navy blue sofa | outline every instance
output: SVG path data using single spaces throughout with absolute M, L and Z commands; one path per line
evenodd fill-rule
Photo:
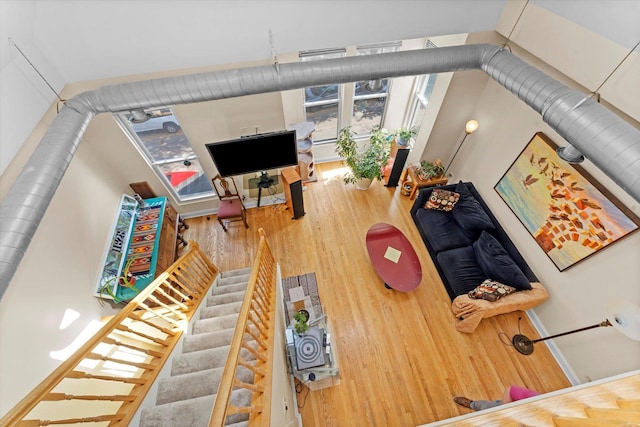
M 531 290 L 530 283 L 538 280 L 483 200 L 471 182 L 461 182 L 456 184 L 425 188 L 420 191 L 411 210 L 411 215 L 431 256 L 444 285 L 452 301 L 458 296 L 465 294 L 474 289 L 486 279 L 493 279 L 521 290 Z M 439 210 L 427 209 L 425 206 L 435 188 L 456 192 L 462 195 L 451 211 L 447 212 Z

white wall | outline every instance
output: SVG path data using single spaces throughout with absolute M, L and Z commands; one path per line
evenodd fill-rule
M 3 113 L 0 117 L 0 138 L 4 143 L 0 145 L 0 175 L 4 172 L 38 121 L 46 111 L 55 97 L 52 93 L 47 93 L 45 90 L 31 84 L 31 81 L 25 78 L 24 71 L 20 69 L 18 65 L 21 61 L 16 61 L 7 67 L 0 75 L 0 91 L 2 95 L 0 99 L 0 109 Z
M 93 150 L 92 141 L 88 140 L 80 146 L 49 207 L 17 272 L 0 305 L 0 335 L 2 342 L 0 357 L 0 371 L 2 378 L 0 389 L 0 412 L 6 412 L 54 369 L 62 361 L 50 356 L 49 352 L 61 350 L 72 344 L 85 328 L 100 321 L 103 316 L 115 313 L 109 306 L 103 308 L 92 294 L 98 275 L 99 267 L 123 188 L 106 163 Z M 61 322 L 68 309 L 80 315 L 70 326 L 60 330 Z
M 640 305 L 640 231 L 614 244 L 563 272 L 558 271 L 493 188 L 535 133 L 542 131 L 559 145 L 567 145 L 565 141 L 542 121 L 542 117 L 493 80 L 487 80 L 464 71 L 455 75 L 434 131 L 439 139 L 430 140 L 427 149 L 436 152 L 443 139 L 459 142 L 466 117 L 478 119 L 480 126 L 477 132 L 468 137 L 452 168 L 453 180 L 472 181 L 536 274 L 549 291 L 551 299 L 534 309 L 549 335 L 595 324 L 605 320 L 604 302 L 613 298 L 621 298 Z M 601 328 L 555 339 L 555 343 L 577 377 L 581 381 L 597 379 L 640 368 L 640 343 L 624 337 L 613 328 Z M 582 43 L 591 47 L 589 54 L 595 58 L 608 57 L 608 47 L 613 43 L 594 34 L 560 24 L 556 17 L 548 19 L 548 12 L 537 10 L 535 5 L 529 4 L 521 21 L 545 33 L 554 35 L 553 48 L 543 53 L 553 57 L 555 67 L 579 77 L 585 73 L 581 60 L 570 55 L 563 38 L 581 37 Z M 640 205 L 587 160 L 582 166 L 636 214 L 640 216 Z M 570 87 L 589 93 L 584 88 L 512 43 L 514 53 L 529 63 L 541 69 Z M 620 108 L 626 108 L 625 93 L 617 93 L 609 86 L 606 98 Z M 627 92 L 634 92 L 640 69 L 631 75 L 627 73 L 625 83 L 618 86 Z M 627 117 L 632 126 L 640 128 L 640 123 Z M 517 333 L 517 324 L 512 329 L 504 332 L 510 335 Z M 537 41 L 537 32 L 529 32 L 527 36 Z M 523 35 L 518 38 L 526 44 L 529 39 Z M 597 50 L 598 46 L 604 47 L 604 53 Z M 481 37 L 476 35 L 474 42 L 479 42 Z M 573 73 L 573 66 L 580 68 Z M 563 25 L 561 31 L 555 25 Z
M 640 122 L 640 53 L 637 49 L 627 57 L 634 44 L 640 42 L 640 28 L 637 23 L 640 12 L 640 2 L 635 1 L 601 2 L 580 2 L 573 0 L 559 2 L 539 1 L 545 7 L 561 9 L 566 15 L 569 3 L 577 22 L 583 21 L 586 25 L 599 28 L 605 33 L 625 44 L 621 45 L 586 28 L 534 4 L 527 5 L 518 22 L 518 17 L 526 4 L 523 0 L 507 2 L 496 30 L 506 37 L 511 33 L 511 40 L 535 56 L 571 78 L 586 88 L 585 93 L 598 90 L 602 98 Z
M 54 91 L 60 91 L 65 83 L 59 73 L 33 41 L 32 27 L 23 23 L 33 21 L 36 11 L 36 2 L 26 0 L 21 2 L 7 1 L 0 2 L 0 94 L 0 164 L 0 175 L 2 174 L 36 125 L 56 98 Z M 34 65 L 46 77 L 53 90 L 49 88 L 43 79 L 34 71 Z M 26 56 L 33 65 L 28 63 Z

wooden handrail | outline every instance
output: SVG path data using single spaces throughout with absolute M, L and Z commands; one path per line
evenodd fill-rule
M 196 242 L 190 241 L 188 251 L 133 299 L 92 337 L 14 407 L 0 419 L 2 427 L 25 426 L 37 426 L 108 421 L 110 426 L 127 426 L 143 400 L 200 303 L 204 299 L 219 271 L 200 249 Z M 79 391 L 72 394 L 52 391 L 58 387 L 62 389 L 70 386 Z M 108 382 L 111 388 L 107 395 L 93 394 L 95 390 L 100 390 Z M 94 414 L 87 418 L 87 404 L 97 405 L 90 411 Z M 95 365 L 92 369 L 86 367 L 89 362 Z M 111 390 L 120 387 L 123 391 Z
M 270 426 L 271 391 L 276 299 L 276 262 L 265 237 L 264 229 L 259 229 L 260 240 L 257 254 L 239 315 L 225 367 L 218 390 L 209 425 L 211 427 L 222 427 L 228 415 L 241 413 L 249 413 L 249 426 Z M 252 393 L 251 406 L 237 407 L 230 405 L 231 392 L 239 387 L 248 390 Z M 236 378 L 238 366 L 248 366 L 254 374 L 253 384 L 244 383 Z M 241 358 L 240 353 L 243 348 L 249 350 L 255 357 L 255 361 L 249 362 Z M 250 345 L 252 341 L 256 342 L 255 346 Z

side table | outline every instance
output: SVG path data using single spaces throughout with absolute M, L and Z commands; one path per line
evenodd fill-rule
M 286 352 L 290 373 L 312 391 L 338 385 L 340 381 L 340 372 L 337 357 L 336 347 L 331 340 L 332 335 L 327 316 L 323 311 L 317 288 L 316 277 L 314 273 L 308 273 L 303 275 L 283 278 L 280 285 L 282 290 L 283 299 Z M 308 323 L 310 328 L 302 335 L 295 333 L 293 315 L 297 310 L 297 302 L 302 302 L 310 315 Z
M 423 179 L 418 176 L 415 165 L 409 165 L 405 170 L 401 180 L 401 188 L 404 188 L 406 184 L 412 188 L 409 194 L 410 200 L 416 199 L 417 191 L 421 188 L 435 186 L 445 185 L 449 182 L 445 176 L 427 179 Z

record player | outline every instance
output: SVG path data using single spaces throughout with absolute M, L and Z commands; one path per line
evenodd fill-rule
M 312 326 L 302 335 L 294 334 L 295 356 L 296 363 L 298 371 L 324 365 L 325 363 L 325 349 L 323 344 L 324 338 L 324 332 L 317 326 Z

